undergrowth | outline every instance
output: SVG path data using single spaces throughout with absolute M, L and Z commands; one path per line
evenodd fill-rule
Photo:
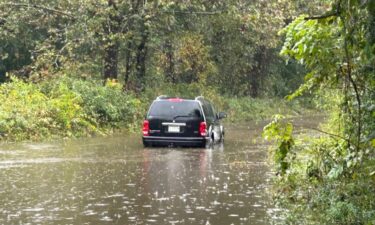
M 11 82 L 0 85 L 0 139 L 8 141 L 33 140 L 49 139 L 60 137 L 76 137 L 106 134 L 121 128 L 130 129 L 134 128 L 137 121 L 143 115 L 142 110 L 143 106 L 139 100 L 132 95 L 124 93 L 118 85 L 108 84 L 104 86 L 98 82 L 66 77 L 67 76 L 46 80 L 36 84 L 23 81 L 13 77 Z
M 281 113 L 289 115 L 299 115 L 312 109 L 302 101 L 288 102 L 282 99 L 274 98 L 257 99 L 244 97 L 238 98 L 221 96 L 215 89 L 198 83 L 170 85 L 166 84 L 158 87 L 148 88 L 142 93 L 137 95 L 123 90 L 123 85 L 115 81 L 108 81 L 104 86 L 101 80 L 87 79 L 77 76 L 57 75 L 34 83 L 13 78 L 7 83 L 0 84 L 0 140 L 7 141 L 38 140 L 52 139 L 64 137 L 78 137 L 109 134 L 116 130 L 137 131 L 151 102 L 159 95 L 164 95 L 191 98 L 201 95 L 212 101 L 219 111 L 227 112 L 228 116 L 224 123 L 236 123 L 248 121 L 268 119 L 275 113 Z
M 284 219 L 279 224 L 332 224 L 355 225 L 370 225 L 375 224 L 375 172 L 375 156 L 371 145 L 362 147 L 366 152 L 366 158 L 357 158 L 361 155 L 353 155 L 348 149 L 348 143 L 340 137 L 321 133 L 316 135 L 291 133 L 292 125 L 277 117 L 265 128 L 264 134 L 266 138 L 273 139 L 276 143 L 271 153 L 276 174 L 273 187 L 274 199 L 279 208 L 283 208 L 279 216 Z M 322 125 L 323 129 L 337 130 L 337 119 L 334 115 L 330 121 Z M 284 145 L 285 140 L 294 140 L 294 145 Z
M 198 96 L 203 96 L 209 100 L 212 101 L 217 111 L 222 111 L 227 112 L 228 116 L 225 122 L 239 123 L 240 122 L 257 121 L 271 119 L 274 114 L 282 114 L 288 117 L 315 114 L 319 111 L 315 108 L 316 103 L 305 98 L 296 99 L 292 101 L 288 101 L 278 97 L 265 97 L 261 98 L 241 97 L 226 96 L 220 95 L 218 91 L 214 88 L 200 83 L 192 83 L 190 84 L 167 84 L 150 88 L 143 93 L 144 99 L 150 102 L 158 96 L 163 95 L 186 98 L 194 98 Z

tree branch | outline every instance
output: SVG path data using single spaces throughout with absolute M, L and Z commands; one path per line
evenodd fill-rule
M 303 19 L 308 20 L 316 20 L 325 19 L 331 17 L 338 16 L 340 14 L 339 10 L 335 10 L 337 11 L 333 11 L 328 13 L 324 15 L 316 16 L 306 17 Z
M 184 11 L 166 10 L 168 11 L 163 11 L 163 13 L 178 14 L 188 14 L 195 15 L 193 14 L 198 15 L 215 15 L 223 13 L 223 11 L 213 11 L 209 12 L 199 11 Z
M 321 130 L 316 128 L 307 128 L 309 129 L 317 131 L 321 133 L 326 134 L 330 136 L 338 138 L 344 140 L 349 143 L 350 143 L 350 140 L 346 138 L 336 134 L 334 134 L 324 131 Z
M 18 7 L 32 8 L 39 9 L 49 12 L 65 16 L 70 18 L 75 19 L 75 17 L 71 14 L 67 12 L 51 8 L 46 7 L 44 6 L 32 4 L 18 3 L 3 3 L 5 4 L 1 4 L 1 6 Z
M 113 0 L 108 0 L 108 6 L 111 7 L 113 7 L 117 12 L 118 8 L 116 2 Z
M 351 59 L 348 48 L 346 39 L 345 42 L 345 51 L 347 63 L 348 70 L 347 74 L 349 81 L 352 85 L 354 90 L 357 102 L 357 114 L 358 112 L 357 119 L 357 125 L 358 123 L 357 132 L 357 145 L 356 143 L 357 151 L 358 151 L 360 147 L 360 142 L 362 130 L 362 109 L 361 111 L 362 106 L 360 94 L 357 85 L 354 80 L 352 76 L 351 62 L 350 59 Z
M 0 26 L 3 26 L 7 21 L 5 18 L 0 17 Z
M 6 26 L 7 20 L 6 18 L 0 17 L 0 28 L 1 28 L 6 31 L 10 33 L 14 33 L 14 30 L 9 28 L 9 27 Z

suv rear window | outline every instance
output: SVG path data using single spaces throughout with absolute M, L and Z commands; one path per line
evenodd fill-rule
M 155 117 L 169 118 L 174 119 L 178 117 L 195 117 L 200 118 L 201 116 L 200 106 L 198 102 L 194 101 L 187 101 L 183 100 L 178 102 L 168 101 L 157 101 L 153 103 L 149 112 L 148 116 Z

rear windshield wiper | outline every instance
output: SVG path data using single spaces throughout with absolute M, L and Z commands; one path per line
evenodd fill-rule
M 176 115 L 178 116 L 174 116 L 173 119 L 176 119 L 180 117 L 192 117 L 192 115 Z

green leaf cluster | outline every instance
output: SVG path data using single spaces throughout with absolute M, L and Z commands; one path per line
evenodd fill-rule
M 193 84 L 199 82 L 217 88 L 221 94 L 239 97 L 281 96 L 291 92 L 301 81 L 303 69 L 291 61 L 290 65 L 285 65 L 278 54 L 281 43 L 277 31 L 302 8 L 307 7 L 305 3 L 297 7 L 285 0 L 257 1 L 190 1 L 182 2 L 170 0 L 166 1 L 104 1 L 36 0 L 32 2 L 25 0 L 12 1 L 4 0 L 0 4 L 0 77 L 5 80 L 5 73 L 8 72 L 37 80 L 74 68 L 76 72 L 87 77 L 116 79 L 123 83 L 126 90 L 140 92 L 157 85 L 184 83 Z
M 113 129 L 120 128 L 132 129 L 137 127 L 137 122 L 143 115 L 143 111 L 144 105 L 132 95 L 123 93 L 121 89 L 115 85 L 109 85 L 103 86 L 100 82 L 90 81 L 62 76 L 62 77 L 50 79 L 38 84 L 28 83 L 13 77 L 11 82 L 5 83 L 0 85 L 0 100 L 2 103 L 0 106 L 0 137 L 4 140 L 36 140 L 60 137 L 77 137 L 98 134 L 104 134 L 112 131 Z
M 284 117 L 281 115 L 275 115 L 271 123 L 264 127 L 263 133 L 263 137 L 267 140 L 271 141 L 275 141 L 276 147 L 274 154 L 274 161 L 277 166 L 277 172 L 281 175 L 285 175 L 290 166 L 288 156 L 291 152 L 292 148 L 294 144 L 294 140 L 292 135 L 293 133 L 293 126 L 290 122 L 286 122 Z
M 328 110 L 329 118 L 319 131 L 321 137 L 303 142 L 295 147 L 299 149 L 296 154 L 296 158 L 291 164 L 291 174 L 286 175 L 280 185 L 291 189 L 287 194 L 280 192 L 280 199 L 287 199 L 289 195 L 293 197 L 291 202 L 298 207 L 287 205 L 296 213 L 319 213 L 322 218 L 309 217 L 308 223 L 314 224 L 318 221 L 328 224 L 371 224 L 375 221 L 374 204 L 370 199 L 374 196 L 374 180 L 369 178 L 374 170 L 374 160 L 375 154 L 373 140 L 375 125 L 374 109 L 375 89 L 374 83 L 375 77 L 374 63 L 375 53 L 375 44 L 373 36 L 375 11 L 373 1 L 332 0 L 330 8 L 320 16 L 301 15 L 280 32 L 286 37 L 281 53 L 287 60 L 296 60 L 307 69 L 306 81 L 296 92 L 288 97 L 292 99 L 307 92 L 317 98 L 324 99 L 323 107 Z M 297 215 L 294 222 L 301 221 Z

